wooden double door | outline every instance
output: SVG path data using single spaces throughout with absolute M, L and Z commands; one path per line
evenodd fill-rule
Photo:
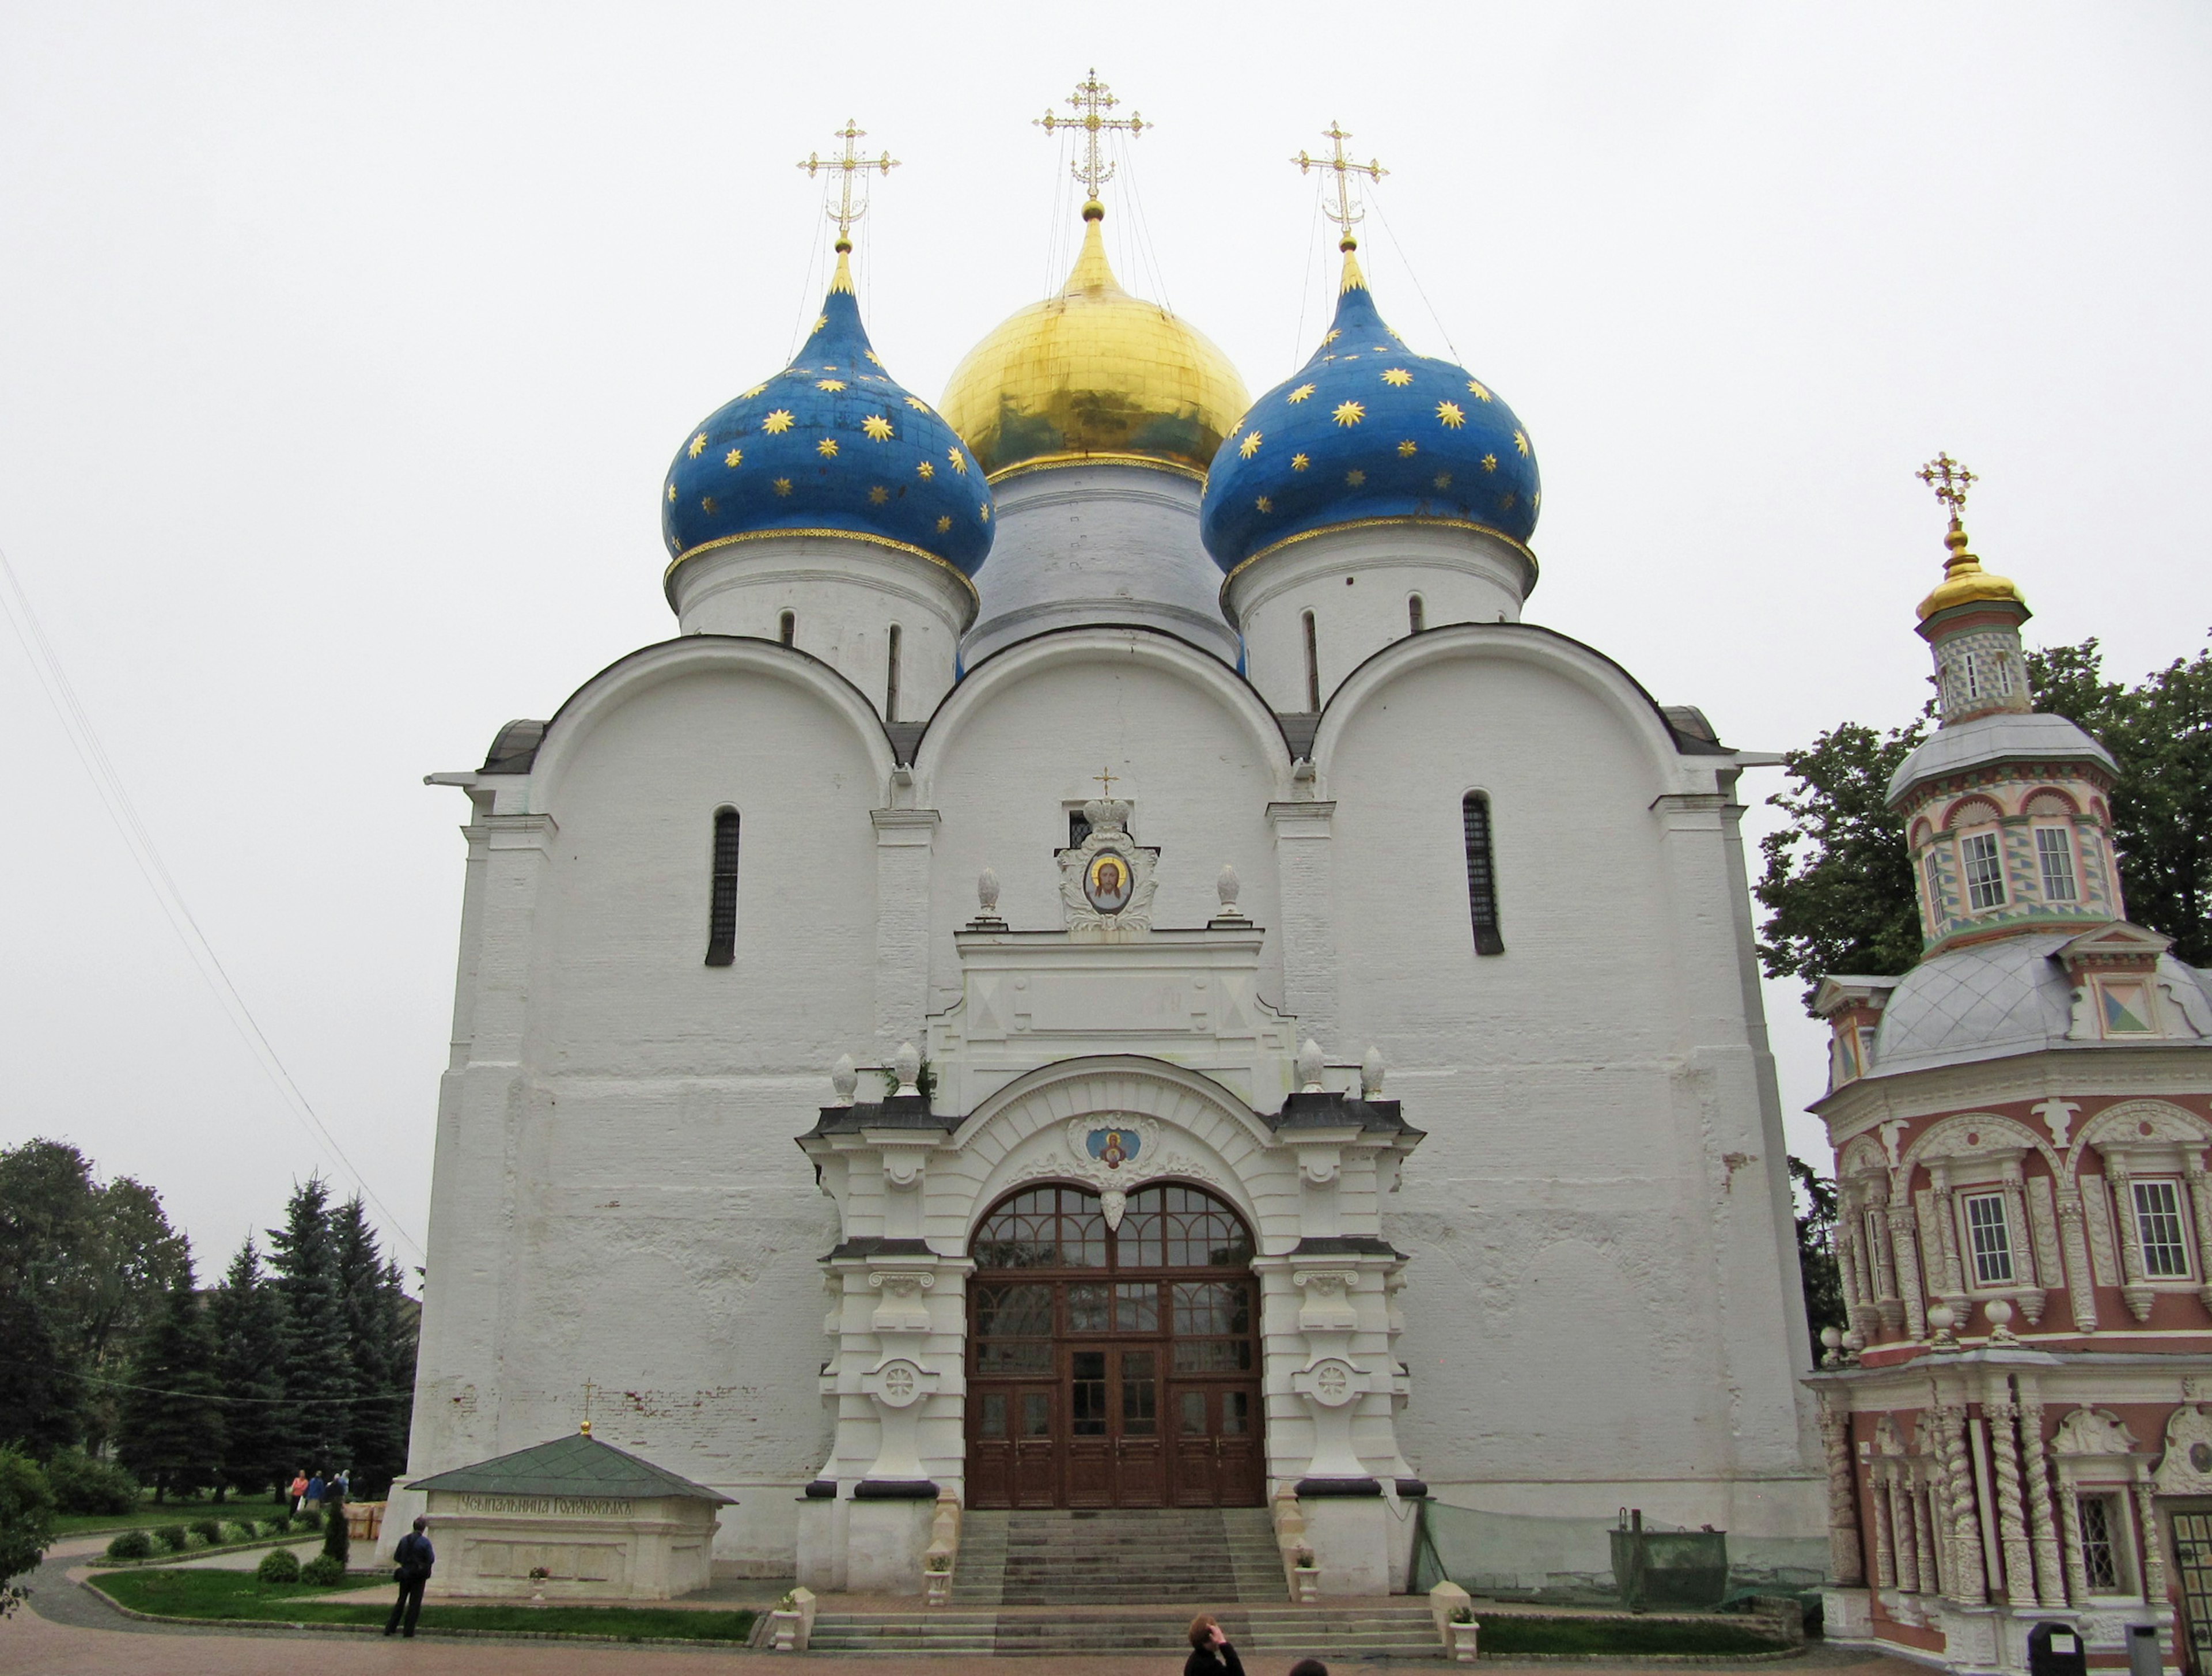
M 1249 1235 L 1232 1210 L 1196 1188 L 1166 1185 L 1130 1194 L 1119 1228 L 1109 1228 L 1095 1194 L 1074 1186 L 1051 1185 L 1018 1192 L 986 1219 L 973 1245 L 979 1267 L 970 1284 L 967 1483 L 970 1505 L 984 1508 L 1259 1505 L 1264 1484 L 1256 1298 Z

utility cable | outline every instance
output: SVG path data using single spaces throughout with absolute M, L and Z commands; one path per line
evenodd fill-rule
M 1370 192 L 1366 194 L 1366 200 L 1376 210 L 1403 267 L 1413 283 L 1455 363 L 1464 365 L 1463 359 L 1452 341 L 1448 329 L 1421 284 L 1419 274 L 1405 252 L 1382 205 L 1380 192 Z
M 427 1254 L 345 1154 L 286 1067 L 227 972 L 168 870 L 46 636 L 4 548 L 0 548 L 0 577 L 8 586 L 0 594 L 19 641 L 76 753 L 170 925 L 264 1074 L 277 1089 L 289 1110 L 384 1216 L 387 1229 L 427 1261 Z

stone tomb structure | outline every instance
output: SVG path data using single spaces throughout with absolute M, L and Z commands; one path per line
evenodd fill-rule
M 1735 788 L 1747 759 L 1587 643 L 1522 620 L 1541 489 L 1527 430 L 1467 369 L 1410 350 L 1382 322 L 1347 241 L 1336 319 L 1307 363 L 1255 401 L 1218 349 L 1114 278 L 1092 202 L 1067 287 L 987 338 L 956 373 L 941 412 L 896 384 L 862 327 L 846 252 L 798 358 L 684 433 L 659 497 L 676 637 L 617 658 L 545 719 L 510 723 L 477 770 L 432 777 L 469 799 L 456 1015 L 440 1109 L 412 1467 L 425 1478 L 546 1435 L 596 1382 L 600 1430 L 722 1494 L 717 1561 L 823 1589 L 916 1589 L 933 1508 L 1298 1505 L 1326 1593 L 1402 1588 L 1416 1494 L 1503 1514 L 1651 1520 L 1817 1541 L 1824 1510 L 1780 1113 L 1759 1004 Z
M 709 1582 L 718 1514 L 732 1499 L 591 1437 L 587 1428 L 577 1434 L 416 1481 L 405 1487 L 425 1500 L 440 1559 L 431 1592 L 461 1598 L 541 1598 L 555 1601 L 667 1600 L 704 1588 Z

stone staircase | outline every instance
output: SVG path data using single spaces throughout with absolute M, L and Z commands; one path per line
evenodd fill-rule
M 1270 1519 L 1264 1508 L 966 1512 L 951 1606 L 932 1611 L 915 1605 L 884 1612 L 821 1611 L 815 1622 L 811 1650 L 848 1655 L 1062 1656 L 1085 1654 L 1152 1653 L 1177 1656 L 1188 1649 L 1187 1624 L 1200 1610 L 1211 1611 L 1243 1653 L 1356 1660 L 1438 1658 L 1441 1649 L 1426 1602 L 1403 1599 L 1340 1600 L 1307 1606 L 1290 1604 Z

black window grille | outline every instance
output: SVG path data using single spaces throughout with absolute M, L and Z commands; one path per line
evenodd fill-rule
M 902 633 L 901 627 L 896 624 L 889 626 L 886 692 L 884 718 L 887 722 L 896 722 L 899 699 L 900 660 Z
M 1303 613 L 1303 626 L 1308 711 L 1317 714 L 1321 708 L 1321 690 L 1317 643 L 1317 626 L 1315 614 L 1311 610 Z
M 1476 954 L 1486 956 L 1501 954 L 1505 951 L 1499 928 L 1491 826 L 1491 810 L 1486 795 L 1471 791 L 1462 799 L 1462 820 L 1472 923 Z
M 1425 627 L 1425 603 L 1422 596 L 1417 594 L 1408 596 L 1408 607 L 1409 632 L 1416 635 L 1423 631 Z
M 781 645 L 789 646 L 794 644 L 795 629 L 795 613 L 788 610 L 781 613 L 779 623 L 779 637 Z
M 709 941 L 704 963 L 709 966 L 728 966 L 733 963 L 738 904 L 738 882 L 740 840 L 740 818 L 736 809 L 724 808 L 715 814 L 711 887 Z

